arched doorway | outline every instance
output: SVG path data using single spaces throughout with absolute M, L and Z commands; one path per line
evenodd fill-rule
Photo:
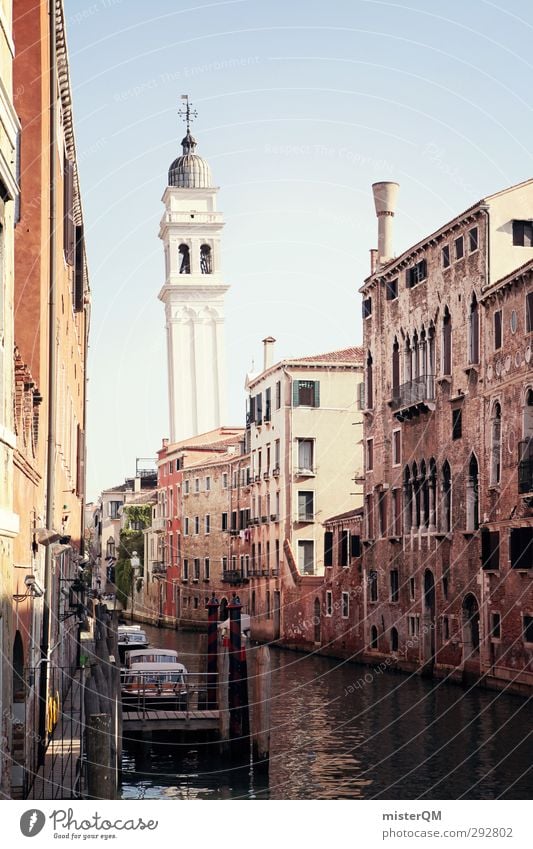
M 11 779 L 13 788 L 21 788 L 24 780 L 25 745 L 26 704 L 26 689 L 24 673 L 24 648 L 21 633 L 17 630 L 14 641 L 12 659 L 12 759 Z
M 396 627 L 392 627 L 390 634 L 390 648 L 391 652 L 397 652 L 398 650 L 399 639 L 398 635 L 398 631 Z
M 476 598 L 471 592 L 465 596 L 462 607 L 463 613 L 463 646 L 464 656 L 463 658 L 465 662 L 479 655 L 479 622 L 480 618 L 479 613 L 479 606 Z
M 315 597 L 314 606 L 314 643 L 320 643 L 321 639 L 321 604 L 319 599 Z
M 433 666 L 435 657 L 435 648 L 436 644 L 435 639 L 436 628 L 435 623 L 436 618 L 435 613 L 435 582 L 433 574 L 430 569 L 426 569 L 424 573 L 424 606 L 423 629 L 422 640 L 423 638 L 423 650 L 424 664 L 430 672 Z

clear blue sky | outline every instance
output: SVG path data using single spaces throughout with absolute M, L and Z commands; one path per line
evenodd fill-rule
M 251 361 L 261 362 L 261 339 L 268 334 L 277 338 L 276 358 L 341 348 L 361 342 L 360 297 L 356 291 L 369 270 L 368 250 L 376 244 L 376 224 L 370 186 L 375 180 L 394 179 L 401 184 L 395 230 L 397 253 L 485 195 L 532 176 L 531 114 L 533 17 L 530 0 L 465 0 L 392 2 L 377 0 L 230 0 L 210 3 L 199 0 L 101 0 L 66 2 L 77 141 L 92 292 L 92 320 L 88 399 L 88 497 L 134 473 L 135 458 L 154 456 L 168 430 L 164 309 L 156 297 L 163 282 L 163 250 L 157 235 L 168 166 L 177 153 L 184 130 L 177 117 L 180 95 L 187 92 L 200 114 L 193 131 L 220 187 L 219 205 L 226 218 L 222 261 L 228 284 L 226 323 L 230 424 L 244 423 L 243 382 Z

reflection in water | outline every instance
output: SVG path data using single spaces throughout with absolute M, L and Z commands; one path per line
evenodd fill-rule
M 277 799 L 329 799 L 382 798 L 386 799 L 529 798 L 531 793 L 528 735 L 532 726 L 531 700 L 504 694 L 460 687 L 402 675 L 371 675 L 367 668 L 345 662 L 273 649 L 272 654 L 272 725 L 269 787 L 250 767 L 231 769 L 208 743 L 187 744 L 157 740 L 140 745 L 125 741 L 123 765 L 123 797 L 128 799 L 147 798 L 178 799 L 272 798 Z M 181 662 L 192 671 L 201 671 L 206 645 L 205 635 L 147 628 L 152 645 L 179 649 Z

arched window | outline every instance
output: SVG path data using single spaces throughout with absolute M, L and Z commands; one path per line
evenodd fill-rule
M 394 626 L 391 629 L 390 635 L 391 647 L 391 651 L 394 652 L 398 651 L 399 638 L 398 637 L 398 631 Z
M 412 378 L 412 355 L 410 338 L 408 335 L 405 342 L 404 357 L 404 382 L 409 383 Z
M 479 472 L 477 459 L 472 452 L 469 463 L 467 484 L 466 487 L 466 527 L 467 531 L 474 531 L 478 529 L 479 525 Z
M 404 533 L 409 534 L 411 530 L 412 522 L 412 488 L 410 470 L 408 466 L 406 466 L 404 472 Z
M 421 504 L 420 503 L 420 481 L 418 475 L 418 468 L 416 462 L 412 466 L 412 474 L 411 478 L 413 490 L 414 500 L 412 512 L 412 528 L 416 529 L 420 527 Z
M 425 528 L 429 525 L 429 483 L 427 475 L 425 462 L 424 459 L 421 463 L 420 472 L 420 488 L 421 492 L 420 507 L 420 525 Z
M 415 329 L 412 341 L 411 352 L 412 356 L 411 375 L 411 379 L 415 380 L 419 377 L 420 373 L 419 364 L 419 355 L 420 351 L 419 344 L 419 338 L 417 333 Z
M 452 327 L 451 316 L 447 306 L 446 305 L 444 312 L 442 331 L 442 375 L 451 375 L 452 371 Z
M 190 254 L 189 247 L 185 244 L 181 244 L 179 247 L 179 274 L 190 274 L 191 271 L 190 266 Z
M 116 551 L 116 546 L 115 541 L 113 537 L 109 537 L 107 541 L 106 552 L 106 556 L 109 558 L 114 558 Z
M 202 274 L 208 274 L 212 273 L 212 268 L 211 247 L 207 244 L 202 244 L 200 250 L 200 266 Z
M 435 329 L 432 323 L 428 329 L 427 340 L 427 366 L 426 370 L 427 380 L 427 399 L 430 400 L 434 399 L 435 395 L 434 385 L 435 375 Z
M 442 532 L 447 533 L 451 532 L 452 524 L 452 488 L 451 469 L 447 459 L 442 466 L 442 507 L 440 521 Z
M 491 420 L 491 471 L 490 476 L 491 484 L 495 485 L 500 483 L 501 475 L 501 405 L 497 401 L 494 405 Z
M 429 513 L 428 518 L 430 531 L 436 531 L 436 498 L 437 476 L 437 470 L 435 458 L 431 458 L 429 465 Z
M 479 362 L 479 313 L 477 299 L 475 293 L 473 293 L 470 306 L 469 319 L 469 363 L 475 364 Z
M 392 395 L 393 399 L 398 399 L 400 392 L 400 359 L 398 339 L 395 337 L 393 346 L 392 357 Z
M 373 409 L 373 361 L 372 356 L 369 350 L 367 354 L 366 369 L 366 396 L 367 394 L 366 405 L 367 409 Z
M 372 626 L 371 629 L 370 636 L 371 634 L 371 642 L 370 646 L 372 650 L 377 650 L 378 648 L 378 631 L 376 626 Z

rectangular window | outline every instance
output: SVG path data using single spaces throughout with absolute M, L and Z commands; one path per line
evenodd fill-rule
M 276 410 L 279 410 L 281 407 L 281 381 L 277 381 L 276 384 Z
M 378 575 L 377 571 L 373 570 L 369 572 L 369 594 L 371 602 L 377 602 L 378 598 Z
M 228 560 L 227 556 L 223 556 L 222 559 L 222 569 L 223 573 L 227 572 L 228 570 Z
M 392 495 L 393 501 L 393 512 L 394 536 L 398 538 L 402 536 L 402 492 L 400 488 L 395 488 Z
M 516 246 L 533 247 L 533 222 L 525 220 L 524 221 L 518 220 L 513 220 L 513 245 Z
M 372 300 L 370 297 L 363 300 L 362 304 L 363 314 L 363 319 L 369 318 L 372 314 Z
M 473 227 L 475 228 L 470 229 L 468 234 L 469 244 L 469 253 L 472 253 L 478 250 L 479 245 L 478 232 L 478 227 Z
M 184 522 L 184 535 L 187 536 L 189 535 L 189 517 L 185 517 Z
M 442 263 L 442 268 L 448 268 L 450 265 L 450 250 L 449 245 L 445 245 L 442 249 L 441 253 Z
M 349 619 L 349 592 L 342 592 L 341 600 L 342 606 L 342 618 Z
M 348 555 L 349 553 L 349 530 L 341 530 L 340 535 L 339 558 L 339 566 L 342 568 L 348 567 L 349 563 Z
M 208 492 L 210 491 L 211 487 L 211 479 L 208 475 L 205 479 L 205 491 Z
M 533 615 L 523 615 L 523 634 L 525 643 L 533 643 Z
M 195 557 L 194 562 L 194 579 L 195 581 L 199 581 L 200 577 L 200 559 Z
M 427 263 L 425 258 L 406 270 L 406 284 L 408 288 L 411 288 L 427 278 Z
M 221 530 L 223 531 L 227 531 L 228 529 L 228 514 L 227 512 L 223 512 L 221 518 Z
M 238 530 L 237 523 L 237 511 L 232 511 L 231 514 L 231 530 L 234 531 Z
M 401 463 L 401 430 L 397 430 L 393 431 L 392 438 L 392 464 L 396 466 Z
M 390 301 L 395 300 L 398 296 L 398 280 L 396 277 L 395 279 L 388 281 L 387 280 L 385 284 L 386 288 L 386 300 Z
M 455 259 L 456 260 L 462 259 L 464 255 L 464 244 L 463 235 L 455 239 L 454 245 Z
M 204 577 L 205 581 L 210 580 L 210 560 L 209 558 L 205 558 L 204 563 Z
M 325 567 L 333 567 L 333 533 L 327 530 L 324 534 L 324 563 Z
M 415 637 L 419 635 L 419 616 L 408 616 L 408 636 Z
M 274 468 L 279 471 L 280 465 L 280 441 L 278 438 L 275 442 L 274 451 Z
M 498 531 L 490 531 L 485 528 L 481 528 L 481 554 L 482 568 L 488 570 L 498 570 L 500 565 L 500 539 Z
M 331 617 L 333 612 L 333 606 L 332 591 L 327 590 L 329 591 L 326 591 L 326 616 Z
M 393 604 L 399 602 L 399 574 L 397 569 L 390 570 L 390 600 Z
M 109 518 L 114 519 L 119 519 L 119 511 L 122 506 L 122 502 L 118 501 L 110 501 L 109 504 Z
M 185 558 L 183 561 L 183 579 L 188 580 L 189 574 L 188 565 L 189 565 L 188 561 L 189 560 Z
M 198 535 L 200 531 L 200 521 L 199 516 L 196 516 L 194 520 L 194 531 L 195 535 Z
M 497 310 L 494 314 L 494 350 L 499 350 L 502 346 L 502 310 Z
M 190 491 L 190 483 L 189 479 L 185 479 L 187 480 L 184 480 L 184 495 L 188 495 Z
M 311 540 L 298 540 L 298 567 L 301 574 L 308 575 L 314 575 L 314 542 Z
M 533 292 L 528 292 L 526 296 L 526 333 L 530 333 L 533 332 Z
M 510 559 L 512 568 L 525 570 L 533 568 L 533 527 L 521 527 L 511 529 L 510 534 Z
M 257 426 L 261 425 L 263 421 L 262 398 L 262 393 L 259 393 L 255 398 L 256 419 L 255 419 Z
M 491 612 L 491 637 L 494 639 L 501 639 L 501 617 L 499 612 Z
M 445 641 L 449 640 L 449 617 L 447 616 L 443 616 L 442 619 L 442 637 L 443 641 Z
M 264 422 L 271 422 L 271 388 L 267 388 L 265 392 L 265 409 Z
M 301 380 L 293 380 L 293 407 L 300 406 L 319 407 L 319 391 L 320 385 L 319 381 Z
M 368 438 L 366 445 L 367 449 L 366 454 L 366 471 L 373 471 L 373 438 Z
M 378 493 L 378 509 L 379 531 L 379 535 L 382 537 L 387 535 L 387 506 L 386 491 L 380 490 Z
M 416 578 L 412 577 L 409 580 L 409 591 L 410 601 L 415 601 L 416 595 L 415 597 L 416 587 L 415 579 Z
M 314 491 L 298 491 L 298 521 L 302 522 L 314 521 Z
M 193 600 L 193 605 L 195 610 L 197 610 L 199 606 L 199 599 L 196 595 Z
M 361 556 L 361 537 L 357 534 L 350 534 L 350 553 L 352 558 L 356 558 Z
M 210 516 L 208 513 L 205 517 L 205 533 L 206 535 L 210 534 Z
M 452 410 L 452 439 L 455 440 L 462 438 L 462 409 L 458 409 Z
M 303 472 L 308 473 L 314 473 L 314 439 L 297 439 L 298 449 L 298 469 L 301 474 Z

